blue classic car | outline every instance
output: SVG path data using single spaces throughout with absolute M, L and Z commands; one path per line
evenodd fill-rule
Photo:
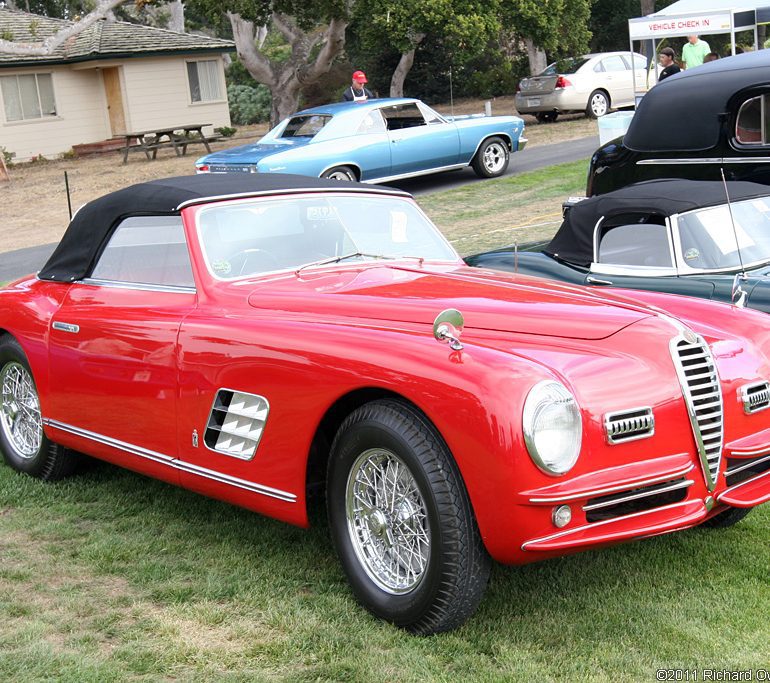
M 206 155 L 196 161 L 196 172 L 201 173 L 258 173 L 277 172 L 376 183 L 462 168 L 470 165 L 479 176 L 488 178 L 502 175 L 508 167 L 510 153 L 523 149 L 527 139 L 522 137 L 524 122 L 516 116 L 467 116 L 445 117 L 418 100 L 399 98 L 329 104 L 301 111 L 284 120 L 257 142 Z

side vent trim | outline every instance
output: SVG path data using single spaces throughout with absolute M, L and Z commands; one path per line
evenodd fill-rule
M 770 384 L 766 380 L 745 385 L 740 388 L 740 398 L 742 402 L 745 414 L 752 414 L 761 411 L 770 407 Z
M 650 437 L 654 435 L 654 415 L 651 407 L 640 407 L 621 411 L 609 412 L 604 415 L 604 426 L 607 439 L 610 444 L 616 444 Z
M 219 389 L 210 412 L 204 436 L 204 444 L 212 451 L 243 460 L 251 460 L 256 453 L 269 413 L 269 403 L 265 397 L 229 389 Z

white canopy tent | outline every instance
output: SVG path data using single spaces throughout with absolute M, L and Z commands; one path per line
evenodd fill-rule
M 698 0 L 680 0 L 654 14 L 628 20 L 629 30 L 630 48 L 633 53 L 633 41 L 653 41 L 653 55 L 658 55 L 658 42 L 664 38 L 696 35 L 730 34 L 731 54 L 736 52 L 735 33 L 748 30 L 753 31 L 754 49 L 759 49 L 757 33 L 757 25 L 770 23 L 770 0 L 761 0 L 754 2 L 747 0 Z M 635 83 L 635 91 L 639 92 Z

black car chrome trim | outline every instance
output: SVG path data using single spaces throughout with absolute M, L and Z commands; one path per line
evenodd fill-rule
M 522 544 L 521 549 L 526 552 L 528 545 L 539 543 L 577 534 L 581 532 L 590 530 L 592 531 L 601 526 L 637 518 L 667 510 L 672 510 L 690 505 L 694 501 L 690 500 L 677 503 L 627 515 L 616 517 L 612 519 L 592 523 L 529 541 Z
M 721 164 L 725 163 L 732 164 L 763 163 L 770 163 L 770 156 L 755 156 L 753 157 L 748 157 L 688 158 L 668 158 L 646 159 L 637 161 L 636 165 L 691 165 L 714 164 Z
M 75 324 L 58 321 L 53 321 L 51 325 L 53 329 L 66 332 L 73 333 L 77 334 L 80 330 L 79 325 Z
M 103 444 L 175 469 L 249 491 L 292 503 L 296 502 L 297 496 L 291 493 L 228 475 L 144 448 L 55 420 L 43 418 L 44 425 L 84 438 Z
M 694 480 L 687 479 L 674 484 L 653 489 L 601 502 L 583 506 L 582 509 L 587 512 L 592 510 L 610 507 L 623 503 L 635 500 L 653 496 L 684 488 L 688 488 L 694 484 Z
M 151 291 L 155 292 L 193 294 L 197 292 L 196 287 L 168 285 L 160 285 L 145 283 L 135 283 L 115 281 L 90 278 L 85 278 L 74 282 L 77 284 L 81 284 L 102 287 L 106 287 L 144 291 Z
M 640 480 L 634 480 L 625 482 L 610 486 L 590 490 L 576 494 L 556 496 L 536 497 L 530 498 L 528 502 L 535 504 L 554 504 L 584 498 L 598 497 L 629 489 L 631 487 L 642 487 L 651 485 L 683 476 L 691 471 L 696 466 L 690 462 L 686 467 L 653 477 Z

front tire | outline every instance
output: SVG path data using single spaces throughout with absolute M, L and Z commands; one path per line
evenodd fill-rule
M 471 163 L 474 170 L 479 177 L 490 178 L 501 176 L 506 170 L 509 164 L 510 152 L 506 143 L 501 137 L 491 137 L 483 142 L 479 148 Z
M 343 181 L 352 182 L 357 181 L 357 177 L 353 169 L 348 166 L 336 166 L 324 172 L 321 177 L 324 178 Z
M 358 408 L 342 423 L 332 445 L 327 484 L 327 503 L 332 539 L 356 598 L 375 615 L 417 634 L 428 635 L 458 627 L 476 610 L 488 583 L 491 561 L 483 545 L 462 479 L 443 441 L 429 422 L 416 409 L 397 401 L 381 399 Z
M 586 109 L 586 113 L 587 117 L 597 119 L 607 114 L 610 108 L 609 96 L 603 91 L 599 90 L 595 90 L 590 95 Z
M 4 334 L 0 339 L 0 451 L 9 466 L 16 470 L 47 481 L 52 481 L 64 478 L 74 470 L 76 463 L 76 454 L 50 441 L 44 434 L 39 398 L 30 367 L 23 350 L 15 339 Z

